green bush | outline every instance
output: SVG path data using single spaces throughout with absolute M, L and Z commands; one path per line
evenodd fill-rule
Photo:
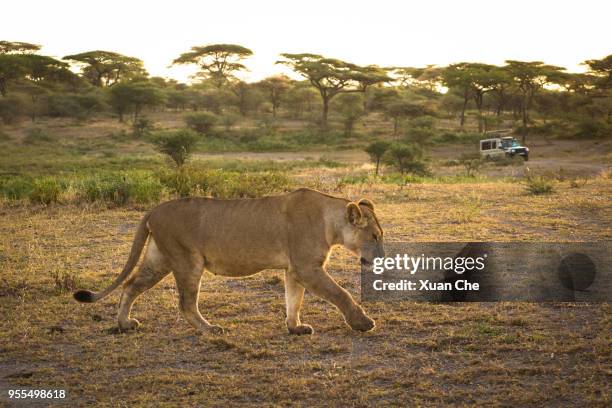
M 174 193 L 180 196 L 201 195 L 224 198 L 258 197 L 286 191 L 291 187 L 290 180 L 283 174 L 276 172 L 268 172 L 254 173 L 217 170 L 194 169 L 185 167 L 175 171 L 169 170 L 161 172 L 159 176 L 160 181 Z
M 54 117 L 70 117 L 78 119 L 85 119 L 89 117 L 96 111 L 100 111 L 107 108 L 102 94 L 96 90 L 82 94 L 64 93 L 58 93 L 49 95 L 47 99 L 47 115 Z
M 212 128 L 216 125 L 218 121 L 218 117 L 214 113 L 208 112 L 195 112 L 184 115 L 184 120 L 187 126 L 188 127 L 193 130 L 200 134 L 204 134 L 209 135 Z
M 30 201 L 34 203 L 45 204 L 47 205 L 53 203 L 58 202 L 61 194 L 66 188 L 66 185 L 61 184 L 55 177 L 42 177 L 34 180 L 33 187 L 30 193 Z
M 576 131 L 572 137 L 585 139 L 608 138 L 612 136 L 612 125 L 607 123 L 603 121 L 591 120 L 583 120 L 578 122 L 576 126 Z
M 160 181 L 149 174 L 136 173 L 120 174 L 110 173 L 85 178 L 81 180 L 77 187 L 77 196 L 80 201 L 93 202 L 102 202 L 119 206 L 127 205 L 130 202 L 142 204 L 153 203 L 159 202 L 163 193 L 163 186 Z
M 188 130 L 179 130 L 175 131 L 169 131 L 159 132 L 152 137 L 151 141 L 155 146 L 158 151 L 167 155 L 173 160 L 178 167 L 183 166 L 191 154 L 197 142 L 197 136 L 192 132 Z
M 17 176 L 19 177 L 11 177 L 6 179 L 0 180 L 0 192 L 5 199 L 14 200 L 19 200 L 24 199 L 29 197 L 33 188 L 33 183 L 31 179 L 23 177 Z
M 389 150 L 385 158 L 386 163 L 393 166 L 403 174 L 406 173 L 411 173 L 415 175 L 428 175 L 430 173 L 423 159 L 423 151 L 418 145 L 397 143 L 390 146 Z
M 149 135 L 154 128 L 153 121 L 147 118 L 139 118 L 133 122 L 132 127 L 132 133 L 134 137 L 139 138 Z

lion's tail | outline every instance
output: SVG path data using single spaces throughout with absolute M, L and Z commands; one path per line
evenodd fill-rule
M 105 297 L 120 285 L 131 273 L 138 261 L 149 234 L 149 230 L 147 226 L 147 222 L 151 213 L 147 213 L 143 218 L 138 226 L 127 262 L 121 273 L 109 287 L 102 291 L 95 293 L 88 290 L 77 290 L 73 295 L 76 301 L 88 303 L 95 302 Z

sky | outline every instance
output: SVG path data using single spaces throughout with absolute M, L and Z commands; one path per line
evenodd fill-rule
M 314 53 L 345 60 L 361 65 L 406 66 L 444 65 L 456 62 L 482 62 L 501 65 L 506 59 L 535 60 L 566 67 L 571 72 L 585 71 L 580 63 L 587 59 L 602 58 L 612 52 L 612 2 L 608 0 L 528 0 L 499 1 L 471 0 L 447 0 L 409 1 L 375 0 L 237 1 L 175 0 L 171 1 L 109 0 L 100 3 L 68 0 L 41 1 L 7 0 L 1 9 L 3 16 L 0 20 L 0 40 L 33 42 L 44 46 L 40 53 L 58 57 L 96 49 L 113 51 L 142 59 L 149 74 L 186 81 L 196 68 L 169 66 L 172 60 L 195 45 L 233 43 L 249 47 L 255 54 L 244 63 L 249 69 L 241 78 L 251 82 L 278 73 L 288 73 L 287 69 L 275 64 L 281 53 Z

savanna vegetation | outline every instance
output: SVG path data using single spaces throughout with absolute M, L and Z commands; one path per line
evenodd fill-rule
M 127 257 L 135 227 L 145 211 L 165 200 L 184 196 L 253 197 L 279 193 L 306 186 L 353 199 L 372 198 L 388 241 L 606 241 L 612 239 L 611 172 L 612 56 L 584 61 L 586 73 L 574 73 L 537 61 L 507 61 L 502 66 L 463 62 L 446 66 L 404 67 L 362 66 L 316 54 L 281 54 L 277 64 L 294 72 L 248 83 L 240 78 L 253 51 L 240 45 L 218 44 L 191 47 L 168 63 L 194 65 L 199 71 L 189 84 L 147 75 L 143 60 L 109 51 L 86 51 L 58 58 L 46 56 L 36 44 L 0 40 L 0 387 L 62 388 L 68 390 L 70 405 L 133 406 L 304 405 L 381 406 L 423 405 L 609 406 L 610 316 L 609 304 L 435 304 L 370 302 L 364 305 L 377 321 L 378 330 L 363 334 L 349 332 L 331 306 L 307 294 L 302 318 L 316 327 L 314 337 L 287 337 L 283 322 L 283 274 L 272 270 L 246 279 L 230 280 L 205 274 L 199 308 L 210 320 L 230 330 L 224 337 L 197 334 L 177 317 L 175 284 L 169 277 L 137 301 L 133 314 L 144 323 L 135 333 L 115 332 L 116 294 L 94 305 L 76 305 L 70 296 L 74 288 L 103 288 L 115 277 Z M 515 157 L 485 161 L 477 153 L 477 140 L 501 133 L 515 135 L 531 148 L 529 163 Z M 359 263 L 345 251 L 334 252 L 328 270 L 350 293 L 359 296 Z

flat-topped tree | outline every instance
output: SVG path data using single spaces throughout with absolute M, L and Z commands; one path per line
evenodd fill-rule
M 355 81 L 357 81 L 359 89 L 364 93 L 363 104 L 363 109 L 367 114 L 367 99 L 365 96 L 367 90 L 370 86 L 386 82 L 392 81 L 392 78 L 388 74 L 386 70 L 382 68 L 375 65 L 370 65 L 363 67 L 357 67 L 354 76 Z
M 586 60 L 583 64 L 589 66 L 589 73 L 597 78 L 595 84 L 599 89 L 604 90 L 608 90 L 612 89 L 612 54 L 599 60 L 597 59 Z
M 141 60 L 137 58 L 127 56 L 114 52 L 97 50 L 67 56 L 63 57 L 64 60 L 73 61 L 82 67 L 82 76 L 88 80 L 92 85 L 100 87 L 105 86 L 111 86 L 123 80 L 128 80 L 140 77 L 145 77 L 148 75 Z
M 179 64 L 196 64 L 200 69 L 196 76 L 211 80 L 215 85 L 218 88 L 234 78 L 234 73 L 238 71 L 247 70 L 241 61 L 254 54 L 251 50 L 243 46 L 232 44 L 214 44 L 203 46 L 193 46 L 190 51 L 182 54 L 172 62 L 174 65 Z
M 460 117 L 460 125 L 462 130 L 465 123 L 465 114 L 468 104 L 472 97 L 472 79 L 469 72 L 465 67 L 468 63 L 458 63 L 456 64 L 452 64 L 443 69 L 442 76 L 443 84 L 451 90 L 456 90 L 456 94 L 462 97 L 463 101 Z
M 71 83 L 76 75 L 69 70 L 69 65 L 62 61 L 57 60 L 51 57 L 35 54 L 24 54 L 20 55 L 11 55 L 20 57 L 24 68 L 22 76 L 15 84 L 14 88 L 26 94 L 31 98 L 30 111 L 32 122 L 36 121 L 39 102 L 42 96 L 46 95 L 51 91 L 56 91 L 61 85 Z
M 356 92 L 363 92 L 363 85 L 359 82 L 364 79 L 364 68 L 341 60 L 330 58 L 326 58 L 320 55 L 306 53 L 300 54 L 293 54 L 285 53 L 280 55 L 285 59 L 277 62 L 287 66 L 304 77 L 319 91 L 323 104 L 321 123 L 322 127 L 326 128 L 329 109 L 329 104 L 333 97 L 341 93 Z
M 0 95 L 5 96 L 7 95 L 9 83 L 23 79 L 28 72 L 28 61 L 25 56 L 40 50 L 41 46 L 33 44 L 22 42 L 0 41 Z
M 398 82 L 401 87 L 413 87 L 423 88 L 432 91 L 437 91 L 442 81 L 441 75 L 443 69 L 432 64 L 425 67 L 389 67 L 385 69 L 393 76 L 393 80 Z
M 33 99 L 38 97 L 44 90 L 60 83 L 72 81 L 75 76 L 69 69 L 69 65 L 51 57 L 35 54 L 41 47 L 38 45 L 21 42 L 16 42 L 0 41 L 0 94 L 6 96 L 8 83 L 13 83 L 27 93 L 31 95 Z M 38 89 L 40 87 L 45 89 Z
M 445 85 L 450 89 L 456 90 L 459 95 L 463 98 L 463 103 L 460 122 L 462 129 L 465 122 L 465 113 L 469 99 L 473 100 L 478 110 L 478 123 L 480 132 L 484 131 L 482 111 L 484 96 L 487 92 L 492 92 L 499 88 L 501 82 L 510 80 L 508 75 L 502 74 L 497 66 L 481 63 L 475 63 L 461 62 L 463 63 L 452 64 L 442 70 L 442 77 Z
M 40 45 L 23 42 L 0 41 L 0 54 L 24 54 L 36 52 L 42 49 Z
M 532 105 L 534 95 L 547 84 L 554 83 L 554 79 L 557 74 L 566 69 L 558 66 L 547 65 L 540 61 L 533 61 L 529 62 L 512 60 L 507 60 L 505 68 L 511 77 L 514 83 L 518 89 L 521 103 L 522 121 L 523 126 L 522 131 L 522 141 L 525 142 L 527 131 L 527 125 L 529 121 L 528 112 Z
M 497 67 L 488 64 L 478 63 L 471 63 L 466 65 L 470 78 L 470 84 L 472 91 L 472 96 L 478 111 L 478 120 L 479 132 L 484 132 L 484 121 L 482 113 L 482 108 L 485 94 L 494 90 L 497 82 L 497 78 L 494 74 Z

